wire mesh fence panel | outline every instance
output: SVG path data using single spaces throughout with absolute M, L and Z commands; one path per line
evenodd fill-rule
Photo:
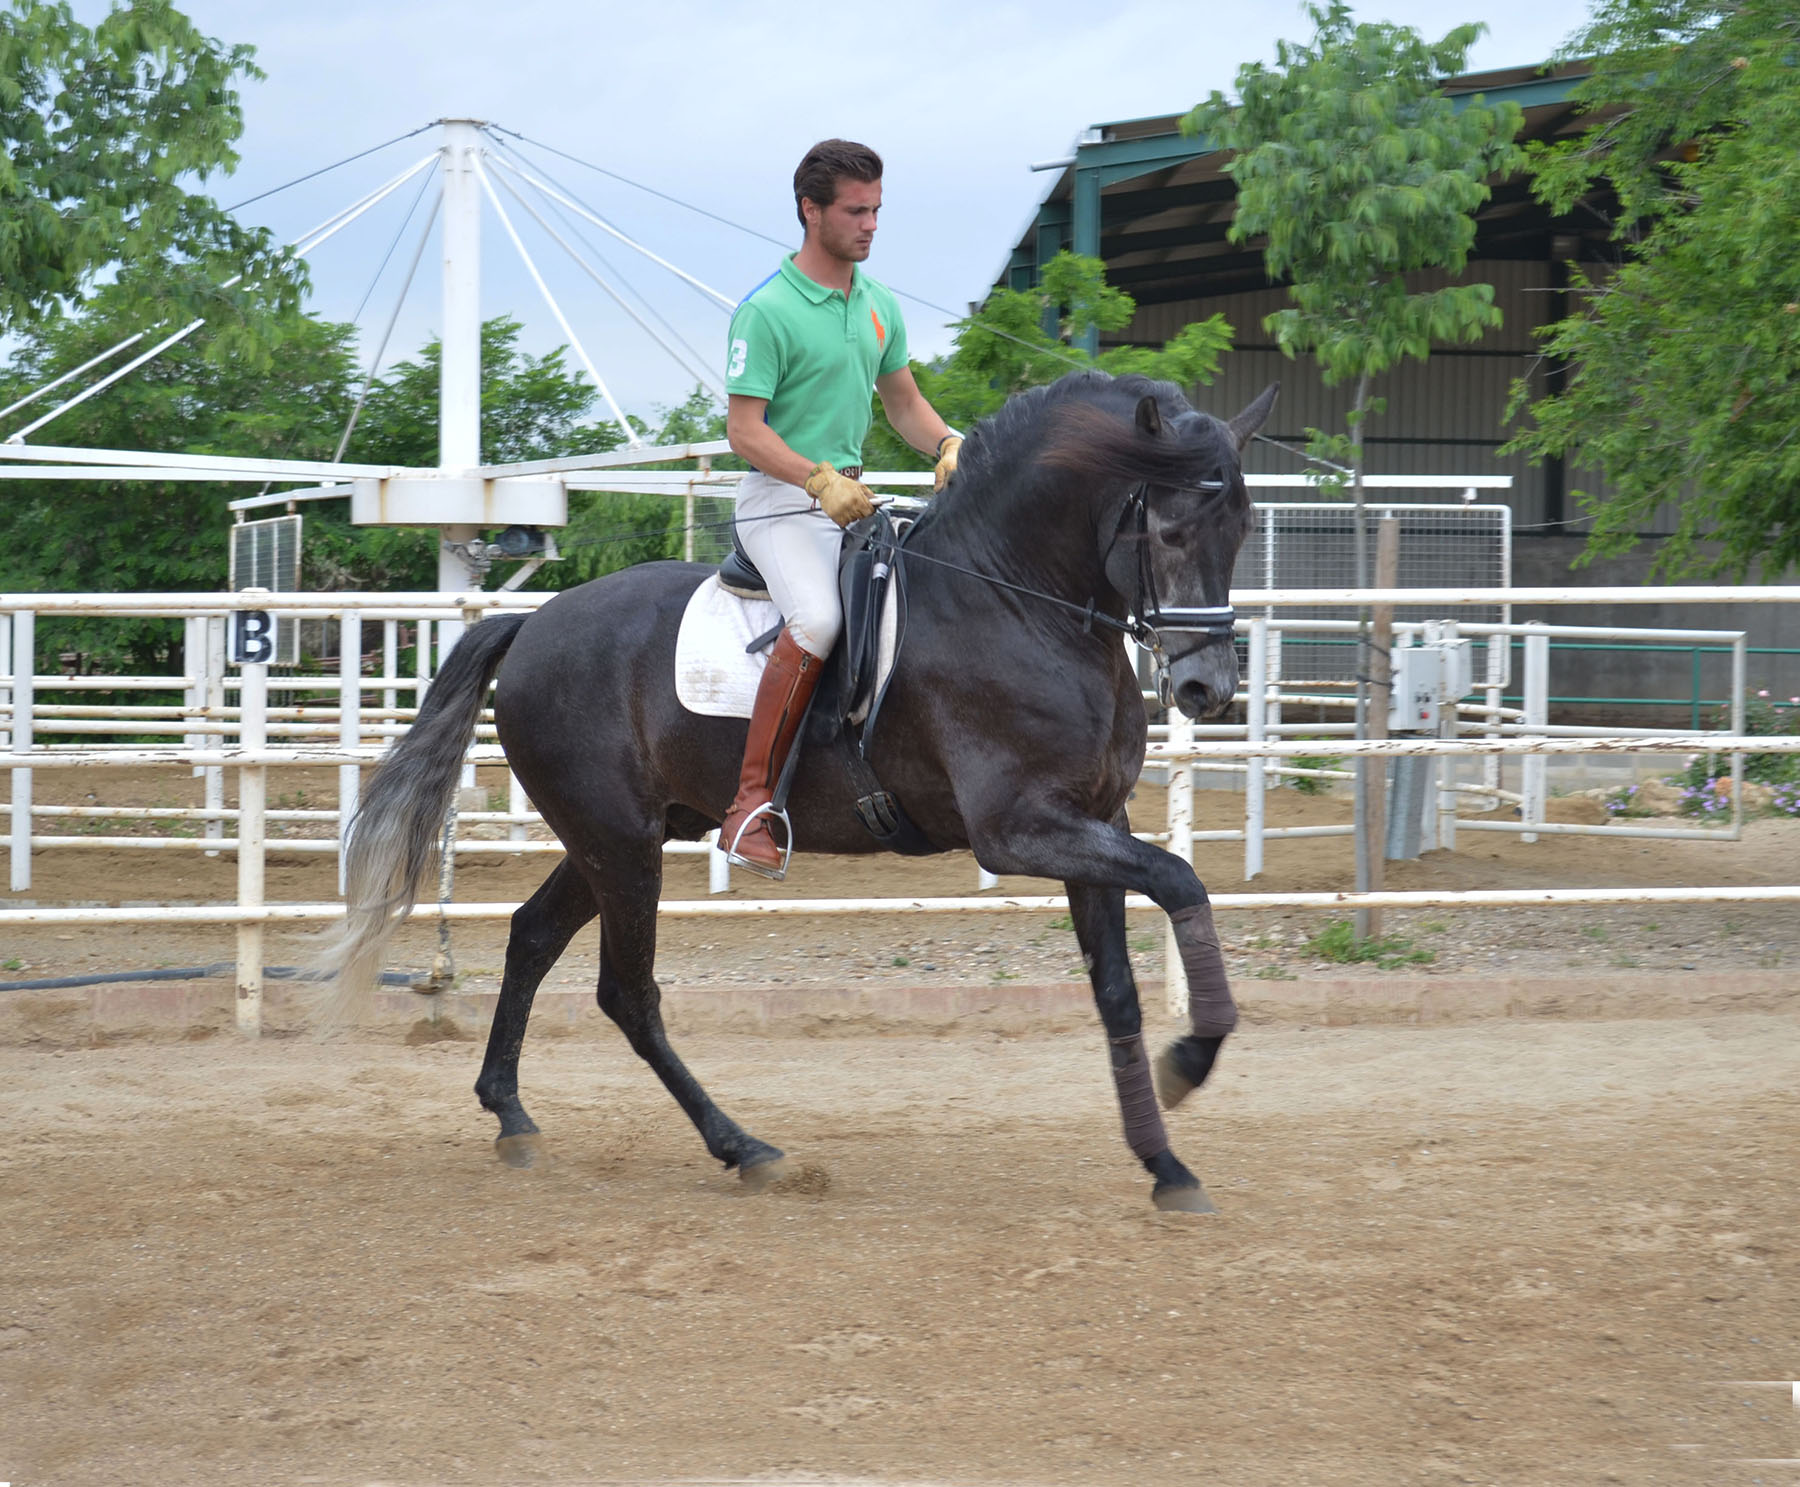
M 717 564 L 731 552 L 732 540 L 731 525 L 735 509 L 735 500 L 729 497 L 697 496 L 694 501 L 694 525 L 691 534 L 692 561 Z
M 1397 588 L 1509 588 L 1511 555 L 1510 507 L 1496 504 L 1456 504 L 1368 503 L 1370 563 L 1374 562 L 1376 524 L 1390 514 L 1399 524 Z M 1239 554 L 1233 578 L 1233 589 L 1356 588 L 1354 507 L 1342 502 L 1258 503 L 1256 527 Z M 1280 677 L 1287 681 L 1352 682 L 1355 678 L 1356 645 L 1352 636 L 1288 635 L 1280 645 Z M 1269 618 L 1355 620 L 1355 606 L 1320 605 L 1261 609 Z M 1459 608 L 1454 618 L 1469 623 L 1506 622 L 1508 605 Z M 1448 618 L 1428 607 L 1400 605 L 1394 612 L 1398 622 Z

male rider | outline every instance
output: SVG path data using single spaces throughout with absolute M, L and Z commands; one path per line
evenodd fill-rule
M 890 424 L 915 450 L 935 452 L 937 491 L 954 474 L 962 441 L 923 398 L 909 368 L 904 324 L 894 294 L 857 267 L 869 256 L 881 201 L 882 162 L 874 150 L 834 138 L 811 148 L 794 174 L 796 209 L 805 233 L 802 246 L 738 306 L 728 331 L 728 442 L 753 467 L 738 487 L 735 530 L 785 620 L 756 693 L 738 793 L 722 825 L 720 842 L 731 862 L 773 878 L 782 877 L 782 852 L 770 828 L 769 801 L 820 673 L 843 625 L 837 581 L 841 528 L 875 509 L 861 478 L 861 448 L 871 422 L 870 386 L 878 393 Z

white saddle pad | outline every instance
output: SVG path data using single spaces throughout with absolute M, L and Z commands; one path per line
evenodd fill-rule
M 675 679 L 678 701 L 691 712 L 709 716 L 750 718 L 756 691 L 767 662 L 767 648 L 752 655 L 745 648 L 780 623 L 782 618 L 772 601 L 740 598 L 722 588 L 715 573 L 699 585 L 686 607 L 679 629 L 675 657 Z M 884 683 L 894 664 L 897 621 L 897 594 L 891 585 L 885 599 L 880 630 L 878 685 Z

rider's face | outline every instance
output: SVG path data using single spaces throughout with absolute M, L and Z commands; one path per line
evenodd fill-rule
M 841 179 L 836 184 L 835 198 L 829 206 L 821 207 L 807 200 L 806 215 L 810 233 L 821 248 L 831 256 L 845 262 L 863 262 L 869 255 L 881 204 L 881 183 Z

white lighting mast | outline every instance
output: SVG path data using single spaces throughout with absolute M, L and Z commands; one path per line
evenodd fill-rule
M 481 146 L 478 120 L 444 120 L 442 255 L 442 305 L 439 463 L 444 478 L 467 477 L 481 464 L 481 331 L 480 276 L 482 196 L 474 159 Z M 477 526 L 460 524 L 441 527 L 437 585 L 440 591 L 465 591 L 479 586 L 479 575 L 465 553 L 449 545 L 466 544 L 480 535 Z

